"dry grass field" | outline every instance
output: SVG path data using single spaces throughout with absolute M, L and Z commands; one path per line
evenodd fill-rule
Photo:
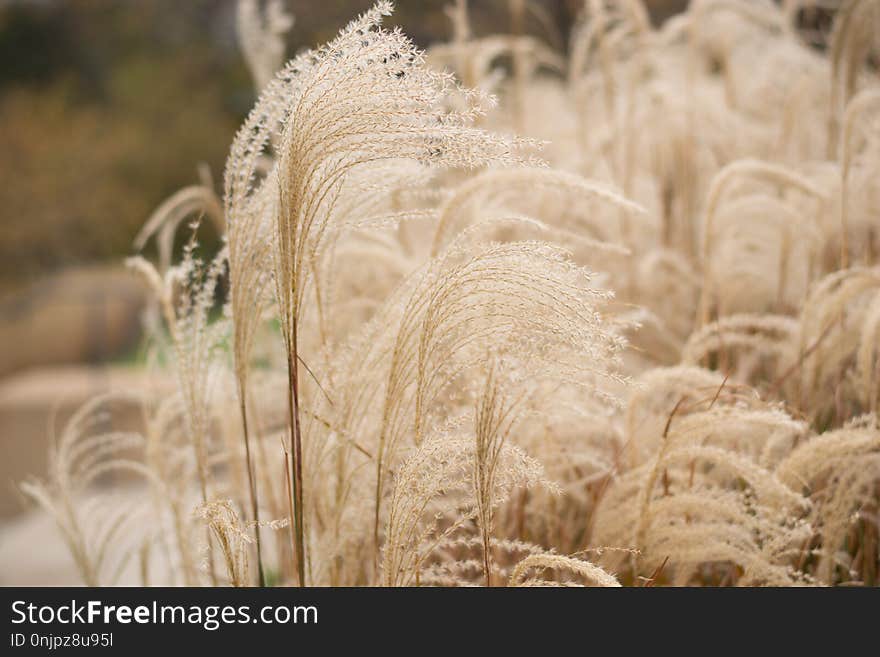
M 401 29 L 382 27 L 395 8 L 381 0 L 325 43 L 290 57 L 284 42 L 298 25 L 280 0 L 238 0 L 237 35 L 258 98 L 231 143 L 222 177 L 202 169 L 199 182 L 176 192 L 146 218 L 126 264 L 149 296 L 137 306 L 146 342 L 139 362 L 52 421 L 45 466 L 16 438 L 15 422 L 4 420 L 3 449 L 33 473 L 17 483 L 32 512 L 3 528 L 1 561 L 30 565 L 16 574 L 7 564 L 1 583 L 285 586 L 878 586 L 880 573 L 880 0 L 695 0 L 663 22 L 640 0 L 583 0 L 573 33 L 561 36 L 539 2 L 507 0 L 508 23 L 489 33 L 474 29 L 467 0 L 449 0 L 450 39 L 420 50 Z

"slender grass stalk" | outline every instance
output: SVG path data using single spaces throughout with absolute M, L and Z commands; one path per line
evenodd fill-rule
M 239 389 L 240 412 L 243 430 L 251 511 L 254 520 L 255 542 L 255 548 L 257 556 L 258 584 L 261 588 L 265 586 L 265 576 L 262 558 L 259 508 L 256 478 L 254 474 L 254 464 L 251 453 L 249 428 L 247 418 L 246 392 Z
M 296 328 L 295 323 L 293 327 L 292 349 L 289 353 L 288 360 L 288 378 L 289 382 L 288 411 L 289 428 L 291 439 L 291 449 L 289 453 L 290 467 L 288 472 L 292 517 L 292 526 L 298 584 L 305 587 L 305 566 L 306 560 L 304 534 L 303 507 L 302 441 L 299 414 L 298 361 L 296 351 Z

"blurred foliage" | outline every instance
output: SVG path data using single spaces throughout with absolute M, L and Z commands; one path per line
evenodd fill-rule
M 125 2 L 78 0 L 71 2 L 13 3 L 0 10 L 0 201 L 3 229 L 0 241 L 0 288 L 8 289 L 43 272 L 74 263 L 118 257 L 131 251 L 131 240 L 147 216 L 161 200 L 181 186 L 197 181 L 196 165 L 204 160 L 219 180 L 228 144 L 253 98 L 250 80 L 235 48 L 232 4 L 193 0 L 183 3 L 160 0 Z

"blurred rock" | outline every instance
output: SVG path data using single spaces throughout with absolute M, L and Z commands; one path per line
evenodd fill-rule
M 120 267 L 104 267 L 78 268 L 53 275 L 13 293 L 0 300 L 0 342 L 3 346 L 0 356 L 0 377 L 36 365 L 86 362 L 93 363 L 119 358 L 135 349 L 140 336 L 140 315 L 147 302 L 147 292 L 143 284 L 136 276 Z

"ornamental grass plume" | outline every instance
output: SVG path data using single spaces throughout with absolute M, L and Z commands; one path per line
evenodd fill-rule
M 306 584 L 302 430 L 300 412 L 299 332 L 306 292 L 323 246 L 345 218 L 338 215 L 342 198 L 361 193 L 366 199 L 386 192 L 391 186 L 370 172 L 369 166 L 384 162 L 406 160 L 438 167 L 472 167 L 515 160 L 516 142 L 467 126 L 483 110 L 476 95 L 462 91 L 469 104 L 462 110 L 449 110 L 442 101 L 457 90 L 450 76 L 426 68 L 423 55 L 399 30 L 387 31 L 379 27 L 382 17 L 391 14 L 391 2 L 380 2 L 348 26 L 328 45 L 295 58 L 268 84 L 235 141 L 227 165 L 227 212 L 233 217 L 265 189 L 272 198 L 272 252 L 275 298 L 288 359 L 290 440 L 285 449 L 289 452 L 295 553 L 299 583 Z M 253 190 L 257 159 L 272 135 L 278 136 L 277 160 L 258 189 Z M 257 229 L 237 238 L 242 241 L 259 240 Z
M 429 432 L 429 426 L 473 394 L 466 382 L 496 358 L 514 358 L 535 382 L 550 379 L 580 387 L 609 401 L 614 398 L 601 387 L 604 380 L 624 381 L 613 369 L 624 343 L 617 324 L 598 311 L 612 296 L 606 291 L 589 286 L 589 273 L 566 260 L 561 250 L 546 243 L 523 242 L 479 244 L 466 233 L 428 266 L 409 279 L 375 316 L 365 332 L 351 344 L 334 377 L 344 392 L 334 409 L 343 418 L 337 430 L 348 436 L 359 436 L 374 461 L 374 549 L 379 550 L 382 507 L 388 473 L 395 466 L 399 449 L 408 444 L 418 446 Z M 526 380 L 520 374 L 513 381 L 521 387 Z M 446 397 L 457 387 L 461 392 L 451 399 Z
M 148 480 L 152 474 L 135 455 L 144 448 L 144 438 L 135 431 L 101 431 L 114 407 L 121 403 L 141 403 L 140 399 L 121 394 L 96 397 L 77 410 L 67 422 L 49 453 L 49 479 L 45 482 L 33 479 L 21 484 L 22 492 L 41 506 L 54 521 L 72 557 L 84 583 L 89 586 L 114 585 L 125 563 L 138 549 L 143 538 L 136 529 L 145 519 L 144 510 L 132 500 L 121 497 L 112 499 L 94 492 L 94 484 L 110 473 L 127 472 Z
M 510 579 L 510 586 L 549 586 L 560 585 L 552 580 L 541 579 L 535 576 L 527 577 L 530 570 L 538 572 L 544 570 L 567 571 L 579 576 L 590 586 L 607 587 L 620 587 L 619 583 L 613 576 L 589 562 L 550 553 L 530 555 L 518 563 Z M 563 586 L 569 584 L 564 582 Z

